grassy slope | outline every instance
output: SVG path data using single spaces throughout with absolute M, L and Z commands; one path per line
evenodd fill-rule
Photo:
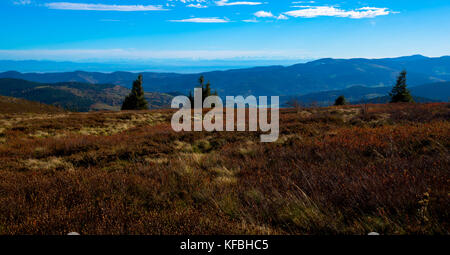
M 60 115 L 37 114 L 33 116 L 15 115 L 1 118 L 0 145 L 0 234 L 62 234 L 72 231 L 88 234 L 328 234 L 344 233 L 363 234 L 374 231 L 386 234 L 438 233 L 449 234 L 448 205 L 450 105 L 446 104 L 398 104 L 394 105 L 371 105 L 367 110 L 358 107 L 293 109 L 281 111 L 281 136 L 277 143 L 260 144 L 258 133 L 238 132 L 207 133 L 203 132 L 175 133 L 170 128 L 171 111 L 72 113 Z
M 0 96 L 0 114 L 17 113 L 58 113 L 65 112 L 61 108 L 36 102 L 15 98 L 10 97 Z

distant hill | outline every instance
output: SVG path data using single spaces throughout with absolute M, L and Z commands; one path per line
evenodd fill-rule
M 164 73 L 144 72 L 144 89 L 148 91 L 165 92 L 178 91 L 185 94 L 195 86 L 200 75 L 204 75 L 206 80 L 211 82 L 213 88 L 218 90 L 219 95 L 273 95 L 286 96 L 304 94 L 332 90 L 340 90 L 354 86 L 375 87 L 392 86 L 395 82 L 397 76 L 401 70 L 406 69 L 408 73 L 408 83 L 411 87 L 429 83 L 450 81 L 450 57 L 429 58 L 419 55 L 406 57 L 378 59 L 323 59 L 290 66 L 271 66 L 208 72 L 193 74 Z M 75 72 L 53 73 L 28 73 L 8 72 L 0 73 L 0 78 L 13 78 L 45 83 L 68 82 L 77 82 L 99 84 L 110 84 L 130 87 L 137 73 L 125 72 L 106 73 L 77 71 Z
M 130 90 L 122 86 L 107 84 L 93 84 L 74 82 L 46 83 L 39 83 L 18 79 L 0 78 L 0 95 L 22 98 L 47 104 L 59 106 L 65 109 L 75 111 L 108 110 L 119 110 L 123 100 Z M 146 97 L 149 103 L 150 108 L 167 108 L 173 96 L 167 94 L 159 93 L 146 93 Z
M 374 87 L 354 86 L 347 89 L 326 91 L 314 93 L 299 96 L 281 97 L 281 102 L 285 103 L 293 98 L 305 104 L 317 103 L 319 105 L 328 105 L 333 104 L 335 99 L 340 95 L 344 95 L 347 101 L 359 103 L 361 102 L 374 103 L 382 103 L 389 102 L 388 94 L 392 89 L 392 87 Z M 437 82 L 439 83 L 434 83 L 411 87 L 409 88 L 416 102 L 440 102 L 438 101 L 448 102 L 450 98 L 450 82 Z
M 426 84 L 418 86 L 417 86 L 410 88 L 412 94 L 418 96 L 428 98 L 445 102 L 449 102 L 450 100 L 450 82 L 441 82 L 437 83 Z
M 351 102 L 353 104 L 384 104 L 389 103 L 391 99 L 390 96 L 381 96 L 383 97 L 378 97 L 374 98 Z M 440 102 L 442 101 L 423 97 L 415 96 L 413 95 L 414 102 L 419 103 L 427 103 L 436 102 Z
M 281 100 L 282 102 L 286 102 L 294 98 L 300 102 L 308 105 L 314 103 L 320 105 L 330 105 L 334 103 L 335 99 L 341 95 L 344 95 L 347 101 L 351 102 L 370 99 L 379 97 L 387 95 L 392 88 L 390 87 L 375 87 L 375 88 L 360 86 L 356 86 L 340 90 L 322 91 L 323 92 L 312 93 L 300 96 L 296 96 L 282 97 Z
M 0 96 L 0 114 L 23 113 L 56 113 L 65 112 L 62 108 L 41 103 L 27 100 L 10 97 Z

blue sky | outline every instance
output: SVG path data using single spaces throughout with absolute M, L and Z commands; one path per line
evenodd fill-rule
M 326 57 L 342 58 L 361 57 L 378 58 L 417 54 L 432 56 L 450 55 L 450 0 L 418 1 L 414 0 L 342 1 L 319 0 L 315 1 L 279 0 L 125 0 L 1 0 L 0 7 L 2 33 L 0 35 L 0 59 L 21 59 L 87 61 L 147 60 L 156 59 L 167 61 L 179 59 L 209 60 L 226 59 L 240 60 L 265 59 L 310 59 Z

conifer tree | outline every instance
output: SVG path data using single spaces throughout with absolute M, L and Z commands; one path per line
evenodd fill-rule
M 209 81 L 208 81 L 206 85 L 204 83 L 204 76 L 200 76 L 199 80 L 198 81 L 199 83 L 198 88 L 201 88 L 202 90 L 202 102 L 209 96 L 216 96 L 218 95 L 217 91 L 213 92 L 211 90 L 211 85 Z M 191 90 L 188 97 L 191 102 L 193 108 L 194 104 L 194 95 L 193 97 Z
M 342 95 L 340 96 L 336 99 L 334 104 L 335 106 L 346 105 L 347 103 L 345 97 Z
M 133 86 L 131 92 L 125 99 L 122 105 L 122 110 L 143 110 L 148 109 L 148 104 L 144 96 L 144 91 L 142 86 L 143 80 L 142 75 L 139 75 L 137 80 L 133 81 Z
M 203 98 L 203 102 L 206 98 L 207 97 L 211 95 L 211 87 L 210 82 L 208 82 L 203 90 L 203 94 L 202 92 Z
M 391 98 L 391 103 L 402 102 L 414 102 L 414 101 L 408 89 L 407 90 L 406 77 L 407 72 L 405 70 L 403 71 L 402 71 L 398 77 L 396 85 L 393 88 L 390 94 L 389 94 Z

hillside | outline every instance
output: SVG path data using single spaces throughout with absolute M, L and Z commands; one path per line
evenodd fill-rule
M 119 110 L 122 103 L 125 97 L 131 90 L 118 85 L 104 84 L 93 84 L 74 82 L 44 83 L 40 83 L 17 79 L 4 78 L 6 79 L 0 79 L 0 95 L 22 98 L 47 104 L 59 106 L 69 110 L 76 111 L 105 110 Z M 169 106 L 172 96 L 160 93 L 145 93 L 151 109 L 166 108 Z
M 47 105 L 42 103 L 25 100 L 11 97 L 0 96 L 0 114 L 33 113 L 41 113 L 39 114 L 48 113 L 61 113 L 65 111 L 58 107 Z
M 390 103 L 391 99 L 391 97 L 389 96 L 380 96 L 382 97 L 377 97 L 373 98 L 360 100 L 358 101 L 353 101 L 349 103 L 353 104 L 385 104 Z M 433 103 L 441 102 L 441 101 L 423 97 L 413 95 L 413 99 L 415 103 Z
M 386 103 L 390 101 L 388 95 L 392 88 L 393 87 L 373 87 L 356 86 L 340 90 L 325 91 L 298 96 L 282 97 L 280 101 L 284 103 L 294 98 L 300 102 L 306 104 L 315 103 L 321 105 L 329 105 L 333 104 L 335 99 L 341 95 L 344 95 L 347 101 L 357 103 L 365 102 L 368 103 Z M 416 102 L 448 102 L 450 95 L 450 82 L 440 82 L 436 83 L 426 84 L 418 86 L 408 87 L 411 93 L 416 100 Z
M 260 143 L 260 132 L 174 132 L 169 124 L 174 110 L 72 113 L 54 115 L 40 114 L 28 115 L 19 114 L 0 119 L 2 124 L 0 130 L 0 235 L 64 235 L 72 231 L 87 235 L 150 235 L 204 235 L 208 234 L 249 235 L 253 234 L 330 235 L 364 235 L 373 231 L 386 235 L 445 235 L 449 233 L 448 209 L 450 154 L 450 104 L 433 104 L 405 104 L 371 105 L 365 108 L 353 106 L 320 108 L 307 108 L 300 111 L 284 108 L 280 113 L 280 137 L 275 143 Z
M 410 89 L 412 94 L 414 95 L 432 99 L 441 101 L 445 102 L 449 102 L 450 100 L 450 82 L 441 82 L 439 83 L 426 84 L 422 85 L 413 87 Z
M 383 59 L 322 59 L 306 63 L 289 66 L 271 66 L 208 72 L 193 74 L 161 73 L 149 72 L 143 73 L 145 83 L 143 88 L 147 91 L 166 92 L 180 91 L 185 94 L 195 86 L 200 75 L 204 75 L 206 80 L 210 81 L 215 89 L 222 95 L 296 95 L 331 90 L 339 90 L 354 86 L 392 86 L 399 72 L 405 68 L 408 72 L 408 84 L 413 86 L 450 80 L 450 57 L 430 58 L 417 55 L 406 57 Z M 0 78 L 14 78 L 46 83 L 65 82 L 77 82 L 88 83 L 111 84 L 129 87 L 136 77 L 136 73 L 126 72 L 105 73 L 76 71 L 77 72 L 49 73 L 30 73 L 8 72 L 0 73 Z

